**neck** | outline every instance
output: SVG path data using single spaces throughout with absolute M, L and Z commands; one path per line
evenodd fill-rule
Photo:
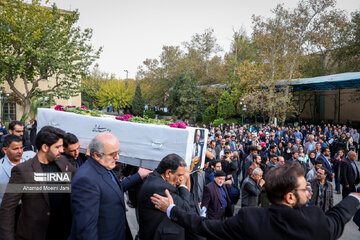
M 38 159 L 40 163 L 44 164 L 48 164 L 49 162 L 47 158 L 46 157 L 45 153 L 41 151 L 40 150 L 37 154 Z
M 326 181 L 326 179 L 322 179 L 318 181 L 321 182 L 319 183 L 323 185 Z
M 11 163 L 16 165 L 20 163 L 20 160 L 13 160 L 9 159 L 9 160 Z

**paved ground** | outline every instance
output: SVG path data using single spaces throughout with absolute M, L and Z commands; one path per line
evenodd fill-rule
M 346 226 L 343 234 L 340 239 L 343 240 L 359 240 L 360 238 L 360 231 L 358 231 L 358 228 L 355 223 L 351 220 Z M 138 230 L 138 225 L 136 220 L 135 213 L 134 209 L 128 207 L 127 216 L 128 221 L 130 229 L 131 229 L 133 236 L 135 236 Z M 342 195 L 340 194 L 334 194 L 334 204 L 337 204 L 342 199 Z M 240 203 L 238 203 L 238 204 L 235 208 L 235 212 L 237 212 L 240 207 Z M 357 161 L 357 165 L 360 170 L 360 162 Z

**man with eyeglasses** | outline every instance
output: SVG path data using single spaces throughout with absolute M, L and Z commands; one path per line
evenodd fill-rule
M 126 209 L 124 199 L 124 192 L 140 183 L 152 171 L 140 167 L 138 173 L 119 181 L 112 170 L 115 166 L 116 161 L 119 157 L 120 144 L 117 138 L 112 134 L 108 132 L 104 132 L 97 135 L 89 144 L 90 156 L 86 162 L 81 166 L 72 180 L 71 208 L 73 216 L 71 234 L 69 239 L 120 239 L 118 240 L 133 239 L 126 219 Z
M 275 167 L 271 169 L 266 177 L 265 189 L 270 203 L 269 208 L 241 208 L 236 216 L 229 218 L 225 221 L 217 220 L 207 220 L 196 215 L 187 213 L 174 204 L 171 196 L 167 190 L 165 191 L 166 197 L 156 194 L 151 197 L 151 199 L 156 208 L 166 213 L 170 219 L 186 229 L 209 239 L 263 239 L 265 235 L 267 239 L 336 239 L 341 236 L 345 225 L 354 215 L 360 203 L 360 193 L 352 193 L 325 214 L 320 208 L 312 206 L 304 207 L 308 201 L 309 191 L 304 175 L 304 169 L 296 163 L 288 163 L 283 166 Z

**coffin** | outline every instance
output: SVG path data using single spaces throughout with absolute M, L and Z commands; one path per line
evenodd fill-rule
M 172 128 L 168 126 L 162 125 L 147 124 L 130 122 L 116 120 L 114 116 L 104 115 L 101 117 L 95 117 L 67 112 L 58 111 L 51 109 L 42 109 L 40 108 L 37 115 L 38 119 L 38 131 L 43 127 L 47 125 L 53 126 L 74 134 L 78 137 L 80 144 L 80 149 L 84 152 L 92 138 L 101 132 L 108 131 L 115 135 L 118 139 L 120 143 L 120 162 L 151 169 L 155 169 L 162 158 L 171 153 L 175 153 L 182 157 L 193 172 L 203 167 L 205 159 L 205 155 L 208 133 L 208 129 L 187 127 L 186 129 L 176 128 Z M 198 144 L 196 144 L 196 135 L 198 135 Z

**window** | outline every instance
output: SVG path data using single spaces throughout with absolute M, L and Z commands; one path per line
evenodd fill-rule
M 2 115 L 3 122 L 9 122 L 15 120 L 16 120 L 16 104 L 14 103 L 4 103 L 2 107 L 3 107 L 3 117 Z

